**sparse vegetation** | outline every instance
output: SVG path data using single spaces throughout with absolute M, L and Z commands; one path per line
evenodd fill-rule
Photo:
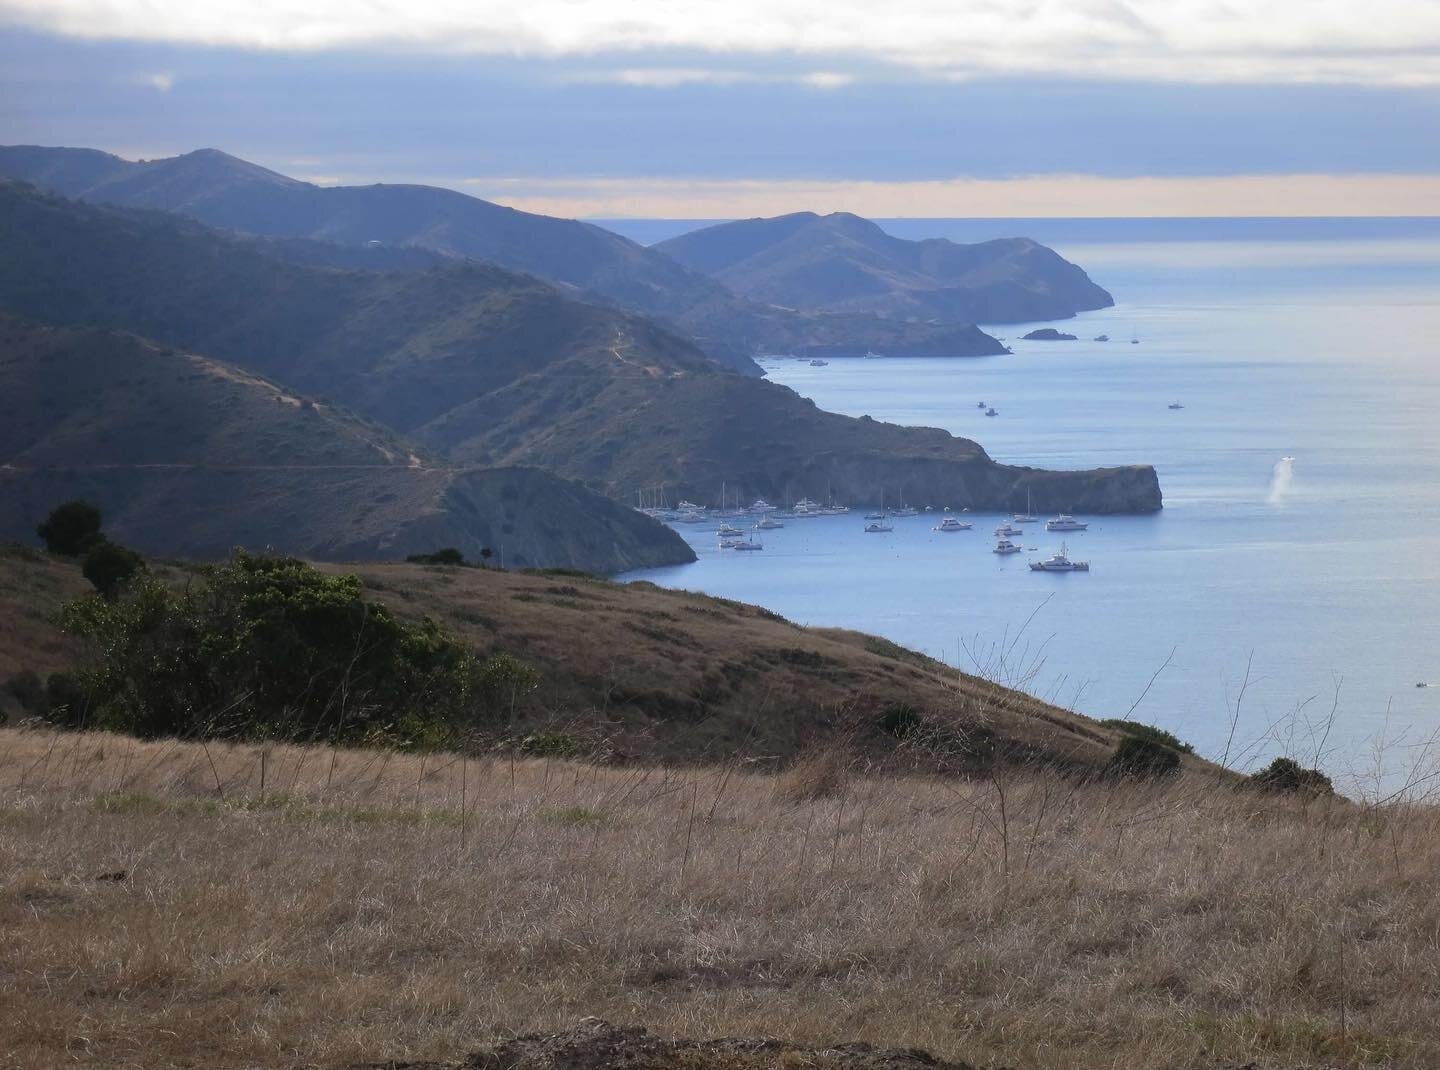
M 413 554 L 406 557 L 406 562 L 416 564 L 456 566 L 465 566 L 469 565 L 461 551 L 452 546 L 431 552 Z
M 1269 1070 L 1429 1070 L 1440 1063 L 1440 992 L 1428 982 L 1440 912 L 1432 878 L 1440 864 L 1440 814 L 1415 800 L 1381 805 L 1275 793 L 1258 808 L 1254 791 L 1212 775 L 1073 782 L 1027 768 L 950 777 L 875 775 L 850 765 L 820 791 L 777 793 L 791 775 L 723 761 L 707 768 L 600 767 L 547 758 L 498 759 L 268 744 L 143 742 L 107 734 L 0 730 L 0 906 L 5 968 L 0 975 L 0 1065 L 40 1069 L 125 1062 L 137 1050 L 145 1066 L 332 1066 L 462 1058 L 494 1033 L 566 1030 L 592 1015 L 670 1036 L 783 1036 L 823 1050 L 849 1040 L 926 1051 L 978 1067 L 1215 1070 L 1254 1063 Z

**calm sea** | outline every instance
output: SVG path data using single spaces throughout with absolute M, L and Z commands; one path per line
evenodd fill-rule
M 1050 242 L 1114 294 L 1118 306 L 1058 325 L 1083 339 L 1065 343 L 1023 342 L 1027 324 L 992 328 L 1015 348 L 1012 356 L 975 359 L 835 360 L 820 369 L 789 359 L 768 362 L 769 376 L 833 411 L 943 429 L 978 440 L 998 461 L 1057 468 L 1149 462 L 1159 470 L 1166 508 L 1154 517 L 1094 517 L 1088 532 L 1067 536 L 1071 555 L 1092 562 L 1089 574 L 1032 574 L 1026 562 L 1059 547 L 1061 537 L 1032 524 L 1021 555 L 991 554 L 998 515 L 980 517 L 969 534 L 935 534 L 936 513 L 895 521 L 893 534 L 864 534 L 862 515 L 799 521 L 765 535 L 763 553 L 718 551 L 713 531 L 679 526 L 701 557 L 697 563 L 626 576 L 758 603 L 800 623 L 865 629 L 1094 716 L 1131 716 L 1169 729 L 1207 755 L 1250 767 L 1282 752 L 1319 764 L 1346 783 L 1384 766 L 1386 786 L 1397 785 L 1440 727 L 1440 228 L 1434 223 L 1205 224 L 1195 221 L 1035 221 L 1023 231 Z M 886 224 L 903 237 L 942 235 L 964 240 L 1005 232 L 992 221 L 909 221 Z M 975 405 L 982 399 L 1000 412 L 986 419 Z

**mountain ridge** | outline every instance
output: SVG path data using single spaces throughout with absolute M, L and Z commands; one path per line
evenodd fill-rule
M 876 224 L 853 214 L 800 212 L 776 217 L 741 220 L 709 226 L 658 243 L 654 247 L 694 270 L 704 272 L 743 296 L 814 312 L 881 315 L 885 317 L 937 319 L 948 322 L 1003 323 L 1072 318 L 1077 312 L 1112 306 L 1112 296 L 1090 280 L 1084 271 L 1046 247 L 1026 238 L 999 239 L 964 245 L 940 237 L 913 241 L 892 236 Z

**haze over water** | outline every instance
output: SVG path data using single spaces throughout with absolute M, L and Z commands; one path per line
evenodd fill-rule
M 1159 473 L 1166 509 L 1151 517 L 1092 517 L 1089 532 L 1061 537 L 1030 524 L 1023 555 L 991 554 L 998 515 L 979 515 L 971 533 L 936 534 L 937 512 L 895 521 L 893 534 L 864 534 L 862 514 L 798 521 L 765 534 L 763 553 L 719 552 L 712 529 L 680 526 L 700 561 L 626 576 L 762 604 L 801 624 L 863 628 L 970 670 L 986 669 L 1033 693 L 1095 716 L 1131 716 L 1169 729 L 1207 755 L 1250 767 L 1282 752 L 1322 765 L 1342 782 L 1375 769 L 1378 743 L 1392 784 L 1440 723 L 1440 233 L 1428 222 L 1407 240 L 1390 224 L 1340 226 L 1322 221 L 1278 239 L 1262 225 L 1229 224 L 1225 240 L 1146 240 L 1142 222 L 1104 221 L 1055 221 L 1048 239 L 1114 294 L 1118 306 L 1054 326 L 1082 337 L 1066 344 L 1019 341 L 1031 324 L 991 328 L 1015 348 L 1014 356 L 974 359 L 834 360 L 820 369 L 796 360 L 768 361 L 769 376 L 833 411 L 944 429 L 976 439 L 1000 462 L 1058 468 L 1153 462 Z M 996 233 L 994 222 L 910 221 L 886 224 L 902 237 L 982 238 Z M 1026 563 L 1059 547 L 1062 537 L 1093 571 L 1076 575 L 1031 574 Z M 981 399 L 1000 411 L 989 419 L 975 406 Z M 1150 232 L 1174 239 L 1178 222 Z

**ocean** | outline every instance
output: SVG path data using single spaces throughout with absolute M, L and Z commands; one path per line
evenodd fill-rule
M 1055 469 L 1151 462 L 1158 471 L 1166 507 L 1154 516 L 1090 517 L 1090 530 L 1062 537 L 1030 524 L 1023 555 L 991 554 L 999 514 L 978 516 L 970 533 L 937 534 L 938 512 L 894 520 L 893 534 L 865 534 L 862 514 L 796 521 L 765 534 L 762 553 L 719 551 L 713 531 L 678 525 L 699 555 L 697 563 L 626 575 L 763 605 L 801 624 L 860 628 L 1096 717 L 1130 717 L 1166 728 L 1210 757 L 1250 769 L 1284 753 L 1327 770 L 1346 791 L 1389 792 L 1432 765 L 1440 722 L 1440 225 L 1435 221 L 882 220 L 901 237 L 946 236 L 962 241 L 1022 232 L 1054 246 L 1114 294 L 1117 306 L 1051 325 L 1080 336 L 1079 342 L 1025 342 L 1028 323 L 988 328 L 1013 347 L 1014 355 L 971 359 L 834 360 L 819 369 L 789 358 L 766 361 L 767 375 L 829 410 L 905 424 L 935 426 L 979 441 L 996 460 Z M 1086 574 L 1033 574 L 1026 563 L 1059 548 L 1062 538 L 1092 569 Z M 983 400 L 1000 414 L 988 419 L 976 405 Z

